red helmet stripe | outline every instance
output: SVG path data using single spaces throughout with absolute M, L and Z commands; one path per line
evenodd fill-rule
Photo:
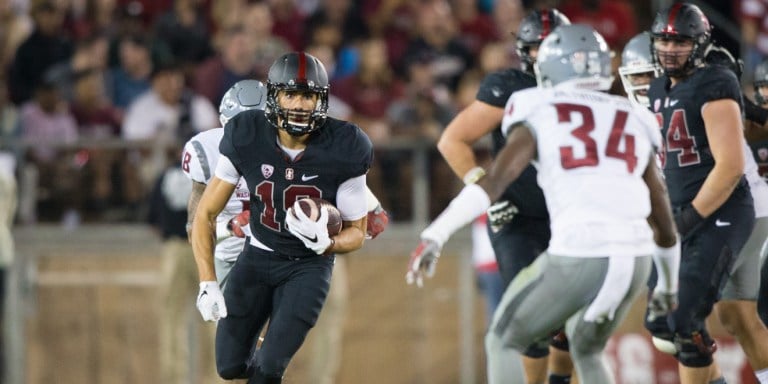
M 678 14 L 684 3 L 676 3 L 671 7 L 669 11 L 669 15 L 667 25 L 663 31 L 663 33 L 674 34 L 679 34 L 674 25 Z
M 298 82 L 305 83 L 307 82 L 306 70 L 307 64 L 307 60 L 306 55 L 302 52 L 298 54 L 298 59 L 297 80 Z
M 551 30 L 551 26 L 550 13 L 551 11 L 547 9 L 543 10 L 542 11 L 541 17 L 542 27 L 542 32 L 540 38 L 544 38 L 550 34 Z

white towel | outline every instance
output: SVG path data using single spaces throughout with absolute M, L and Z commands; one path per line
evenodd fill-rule
M 613 320 L 614 315 L 626 296 L 630 288 L 634 272 L 635 258 L 626 256 L 611 256 L 609 259 L 609 266 L 603 283 L 597 295 L 587 309 L 584 315 L 584 320 L 592 322 L 602 323 L 607 320 Z

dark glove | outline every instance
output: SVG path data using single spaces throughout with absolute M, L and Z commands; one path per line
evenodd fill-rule
M 505 225 L 510 222 L 518 212 L 518 208 L 507 200 L 501 200 L 488 207 L 487 213 L 488 221 L 492 232 L 496 233 Z
M 674 214 L 674 220 L 676 224 L 678 233 L 679 233 L 682 240 L 686 238 L 700 228 L 704 221 L 704 219 L 691 204 L 688 204 L 676 210 Z
M 750 121 L 759 124 L 761 127 L 765 125 L 768 120 L 768 109 L 764 109 L 753 102 L 745 96 L 743 97 L 744 105 L 744 110 L 745 118 Z

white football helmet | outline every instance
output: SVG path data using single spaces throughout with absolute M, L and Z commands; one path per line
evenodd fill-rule
M 229 120 L 242 111 L 253 109 L 264 109 L 266 105 L 267 88 L 261 81 L 247 79 L 249 80 L 242 80 L 234 84 L 223 96 L 219 106 L 219 118 L 223 128 Z
M 534 68 L 539 87 L 552 87 L 558 84 L 566 83 L 576 88 L 599 90 L 608 90 L 611 86 L 613 81 L 610 51 L 603 37 L 590 26 L 583 24 L 560 25 L 543 40 L 539 48 L 538 55 Z
M 623 86 L 628 98 L 633 102 L 649 108 L 650 104 L 647 93 L 651 82 L 640 84 L 633 83 L 632 79 L 632 75 L 649 74 L 652 79 L 661 75 L 661 70 L 653 59 L 651 48 L 651 40 L 649 32 L 642 32 L 634 37 L 626 44 L 622 54 L 622 63 L 618 70 Z

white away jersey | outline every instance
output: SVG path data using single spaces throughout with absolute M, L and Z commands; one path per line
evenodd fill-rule
M 538 182 L 544 193 L 550 215 L 552 236 L 548 251 L 558 255 L 584 257 L 650 255 L 653 249 L 652 232 L 646 220 L 650 213 L 650 194 L 642 176 L 652 155 L 661 144 L 659 125 L 653 115 L 646 109 L 632 105 L 628 99 L 599 92 L 557 86 L 549 89 L 533 88 L 514 93 L 507 102 L 502 126 L 505 136 L 518 122 L 528 127 L 537 140 L 537 154 Z
M 185 145 L 182 157 L 182 169 L 191 180 L 208 185 L 213 176 L 220 156 L 218 147 L 223 133 L 223 128 L 215 128 L 198 134 L 191 138 Z M 248 206 L 250 199 L 249 191 L 244 179 L 240 178 L 233 194 L 222 211 L 217 218 L 217 224 L 225 223 L 243 211 L 244 207 Z M 234 261 L 242 250 L 245 243 L 245 239 L 232 236 L 218 243 L 215 249 L 215 257 L 225 261 Z M 244 229 L 250 237 L 250 229 L 248 225 Z

